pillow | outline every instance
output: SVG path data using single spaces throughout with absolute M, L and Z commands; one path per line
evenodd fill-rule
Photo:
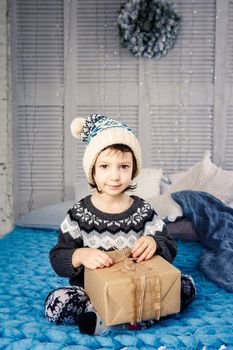
M 169 234 L 176 237 L 186 241 L 197 241 L 199 240 L 196 232 L 191 221 L 185 218 L 180 218 L 182 219 L 178 219 L 174 222 L 170 222 L 166 223 L 166 225 L 168 229 Z
M 169 173 L 168 177 L 171 183 L 172 184 L 178 181 L 184 177 L 186 175 L 187 171 L 183 171 L 181 172 L 170 174 Z
M 183 213 L 181 207 L 171 198 L 170 193 L 167 192 L 165 193 L 155 197 L 151 197 L 146 200 L 151 204 L 151 205 L 154 209 L 156 213 L 162 220 L 167 219 L 171 222 L 174 222 L 178 217 L 182 217 Z
M 17 226 L 30 228 L 47 229 L 58 229 L 61 223 L 64 219 L 68 210 L 74 205 L 74 201 L 67 201 L 56 204 L 47 206 L 42 208 L 36 209 L 22 216 L 17 220 L 15 225 Z
M 202 191 L 209 193 L 221 200 L 227 202 L 233 199 L 233 172 L 221 169 L 211 162 L 209 150 L 204 155 L 202 160 L 189 169 L 182 177 L 171 185 L 165 193 L 159 196 L 149 198 L 148 200 L 154 208 L 158 215 L 163 219 L 168 218 L 169 221 L 174 221 L 177 217 L 181 217 L 183 215 L 181 207 L 171 198 L 170 193 L 187 190 Z
M 81 199 L 91 193 L 86 179 L 80 179 L 74 186 L 75 196 L 75 200 L 67 201 L 47 206 L 42 208 L 36 209 L 22 216 L 17 220 L 15 224 L 16 226 L 32 228 L 49 229 L 58 229 L 61 223 L 64 219 L 67 212 L 73 205 L 73 204 Z
M 194 165 L 189 170 L 184 173 L 180 173 L 180 178 L 172 179 L 174 179 L 174 183 L 172 184 L 168 190 L 170 193 L 178 191 L 191 189 L 192 190 L 202 190 L 199 188 L 201 188 L 207 184 L 212 177 L 213 177 L 217 170 L 217 166 L 211 162 L 210 156 L 210 152 L 208 150 L 204 155 L 202 160 Z
M 200 190 L 211 194 L 226 203 L 230 203 L 233 199 L 233 171 L 229 171 L 225 170 L 220 167 L 218 167 L 215 173 L 209 180 L 209 181 L 201 186 Z
M 168 189 L 168 188 L 171 184 L 171 179 L 170 181 L 169 175 L 163 175 L 160 182 L 160 194 L 161 194 L 165 193 Z
M 162 176 L 163 172 L 161 168 L 158 169 L 154 168 L 143 168 L 140 173 L 138 177 L 136 177 L 133 183 L 137 183 L 137 188 L 133 191 L 129 191 L 127 192 L 129 195 L 132 194 L 136 195 L 144 199 L 147 199 L 152 196 L 158 196 L 160 193 L 160 183 Z

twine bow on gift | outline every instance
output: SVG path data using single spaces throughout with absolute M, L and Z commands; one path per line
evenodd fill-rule
M 125 258 L 124 263 L 125 268 L 131 270 L 135 270 L 137 266 L 136 267 L 137 259 L 138 258 L 134 258 L 128 257 L 129 258 Z
M 119 267 L 119 270 L 129 273 L 133 271 L 136 273 L 131 276 L 136 286 L 135 305 L 136 317 L 135 321 L 138 322 L 149 319 L 153 317 L 153 318 L 158 320 L 160 317 L 160 309 L 161 305 L 160 292 L 160 280 L 158 275 L 155 271 L 148 267 L 146 261 L 138 263 L 136 258 L 131 257 L 131 253 L 130 249 L 124 249 L 120 251 L 115 251 L 111 252 L 111 256 L 113 259 L 115 264 L 123 262 L 123 268 L 122 267 L 122 263 Z
M 144 303 L 145 290 L 146 286 L 146 279 L 145 275 L 143 275 L 141 276 L 140 291 L 140 296 L 138 308 L 138 317 L 137 322 L 140 322 L 142 319 Z M 135 258 L 129 258 L 131 257 L 124 259 L 124 265 L 126 269 L 133 270 L 137 269 L 139 266 L 139 264 L 137 264 L 137 259 Z

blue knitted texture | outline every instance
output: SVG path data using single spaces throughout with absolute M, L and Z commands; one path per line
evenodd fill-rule
M 200 243 L 178 242 L 179 247 L 178 254 L 174 262 L 177 267 L 181 269 L 183 273 L 191 274 L 195 280 L 198 292 L 196 300 L 182 313 L 170 316 L 162 319 L 150 329 L 134 331 L 110 329 L 102 336 L 91 336 L 80 334 L 77 326 L 57 325 L 48 322 L 44 316 L 44 299 L 52 289 L 69 284 L 67 280 L 56 276 L 49 264 L 48 253 L 49 249 L 55 244 L 57 236 L 56 231 L 17 228 L 0 240 L 1 259 L 0 264 L 0 349 L 15 350 L 55 350 L 122 349 L 128 350 L 177 349 L 206 349 L 233 349 L 233 293 L 228 292 L 209 281 L 205 277 L 197 268 L 198 261 L 201 253 Z
M 87 144 L 91 142 L 92 138 L 96 136 L 99 133 L 105 130 L 110 129 L 117 128 L 126 129 L 134 134 L 132 130 L 125 124 L 111 119 L 105 116 L 103 116 L 99 114 L 92 114 L 86 118 L 83 127 L 81 135 L 81 140 Z

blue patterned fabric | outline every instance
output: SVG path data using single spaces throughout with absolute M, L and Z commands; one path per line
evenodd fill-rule
M 93 137 L 94 137 L 99 133 L 107 129 L 118 128 L 126 129 L 131 132 L 133 133 L 132 129 L 131 129 L 125 124 L 111 119 L 105 116 L 104 116 L 97 114 L 93 114 L 86 118 L 81 135 L 81 140 L 89 144 Z
M 144 350 L 161 349 L 165 350 L 176 349 L 200 349 L 204 350 L 215 349 L 233 349 L 233 294 L 226 291 L 210 281 L 196 268 L 201 252 L 201 245 L 196 242 L 178 242 L 178 255 L 173 263 L 185 273 L 192 275 L 196 283 L 198 294 L 196 299 L 184 312 L 161 319 L 155 326 L 145 330 L 134 331 L 110 329 L 102 336 L 91 336 L 80 334 L 77 326 L 56 325 L 47 321 L 44 316 L 44 301 L 48 293 L 53 289 L 65 285 L 66 280 L 55 275 L 49 263 L 48 254 L 49 249 L 55 244 L 57 237 L 56 231 L 17 228 L 0 240 L 1 259 L 0 264 L 0 349 L 9 350 L 60 350 L 117 349 L 133 350 L 140 349 Z
M 233 213 L 233 209 L 227 206 L 220 200 L 208 193 L 188 190 L 171 194 L 173 199 L 182 207 L 183 215 L 191 221 L 196 232 L 203 246 L 202 253 L 200 259 L 199 266 L 202 272 L 209 278 L 220 286 L 227 289 L 228 291 L 233 292 Z

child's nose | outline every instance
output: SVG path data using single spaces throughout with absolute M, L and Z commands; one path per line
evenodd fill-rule
M 119 170 L 117 169 L 112 169 L 111 174 L 111 178 L 115 180 L 119 179 L 120 175 Z

